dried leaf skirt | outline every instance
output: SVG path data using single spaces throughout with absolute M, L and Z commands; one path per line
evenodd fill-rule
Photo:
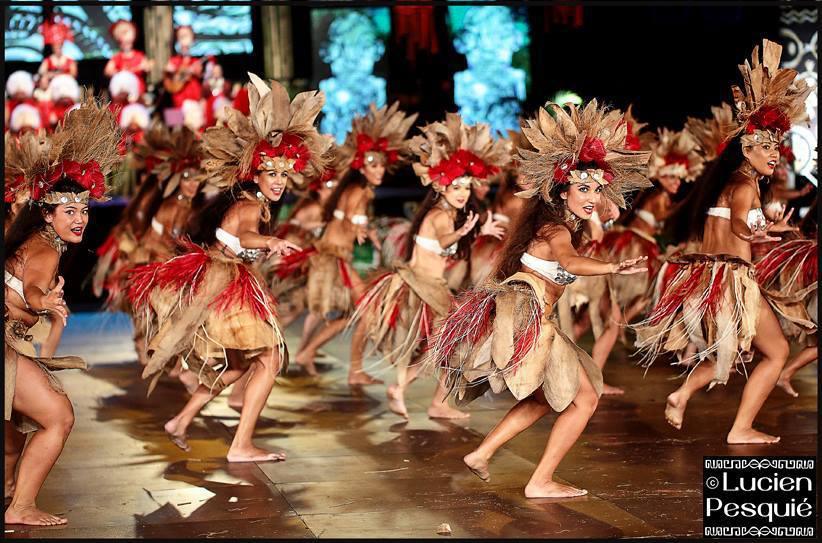
M 658 301 L 645 320 L 633 326 L 637 334 L 636 346 L 643 355 L 642 364 L 649 366 L 662 353 L 675 353 L 680 363 L 688 365 L 693 361 L 682 358 L 690 341 L 697 346 L 696 363 L 708 359 L 715 362 L 715 372 L 711 385 L 727 383 L 731 369 L 751 356 L 751 343 L 756 333 L 761 299 L 760 289 L 755 279 L 752 265 L 743 259 L 729 255 L 713 255 L 694 253 L 673 258 L 668 261 L 676 266 L 661 288 Z
M 309 311 L 320 315 L 327 320 L 335 320 L 349 316 L 353 308 L 353 291 L 355 282 L 359 279 L 351 265 L 353 255 L 350 249 L 320 241 L 315 244 L 317 253 L 310 255 L 308 266 L 307 293 Z
M 197 373 L 201 383 L 214 391 L 225 387 L 220 377 L 230 364 L 241 364 L 244 368 L 257 356 L 267 350 L 276 350 L 280 357 L 280 370 L 284 372 L 287 365 L 287 351 L 277 318 L 275 302 L 258 273 L 249 265 L 235 257 L 230 257 L 215 249 L 204 250 L 193 244 L 186 253 L 161 263 L 148 264 L 131 270 L 128 298 L 146 325 L 146 339 L 149 358 L 143 373 L 144 378 L 153 377 L 149 393 L 164 369 L 182 358 L 183 367 Z M 229 360 L 229 350 L 241 355 Z M 207 364 L 208 360 L 216 360 L 214 365 Z
M 403 381 L 408 367 L 423 350 L 425 344 L 435 326 L 436 321 L 448 312 L 452 299 L 446 280 L 440 277 L 431 277 L 417 272 L 403 264 L 397 264 L 395 271 L 379 275 L 369 284 L 365 293 L 358 301 L 356 310 L 350 319 L 349 326 L 354 326 L 361 318 L 367 322 L 367 336 L 372 345 L 366 356 L 379 352 L 383 359 L 396 367 L 399 381 Z
M 815 344 L 817 327 L 818 245 L 817 240 L 798 239 L 783 242 L 770 250 L 755 265 L 756 277 L 765 298 L 776 313 L 785 336 L 802 344 Z
M 97 251 L 98 259 L 93 272 L 92 281 L 92 289 L 95 296 L 101 297 L 104 290 L 108 292 L 104 306 L 108 311 L 122 311 L 133 316 L 132 308 L 126 296 L 128 281 L 127 271 L 137 266 L 148 263 L 150 259 L 149 251 L 139 243 L 130 231 L 125 229 L 116 233 L 112 233 Z
M 282 316 L 301 314 L 308 307 L 307 296 L 308 264 L 310 257 L 317 253 L 312 244 L 317 240 L 313 234 L 298 225 L 289 222 L 279 226 L 273 235 L 302 247 L 300 251 L 274 259 L 268 259 L 261 263 L 259 269 L 277 302 L 278 312 Z
M 446 384 L 459 404 L 465 404 L 482 395 L 490 388 L 497 394 L 508 389 L 518 401 L 541 389 L 552 408 L 559 412 L 567 408 L 576 396 L 580 388 L 579 369 L 583 370 L 597 393 L 601 394 L 603 382 L 602 374 L 589 355 L 564 334 L 551 314 L 553 308 L 545 304 L 545 287 L 543 280 L 530 273 L 518 272 L 501 283 L 491 281 L 467 291 L 458 297 L 452 310 L 438 326 L 429 343 L 429 348 L 424 361 L 426 365 L 446 372 Z
M 655 239 L 642 231 L 633 228 L 615 227 L 607 232 L 599 244 L 597 253 L 592 256 L 599 259 L 615 263 L 625 260 L 641 257 L 646 257 L 648 271 L 630 275 L 614 275 L 606 277 L 612 300 L 624 309 L 639 300 L 648 300 L 652 285 L 659 268 L 660 249 Z
M 561 329 L 566 335 L 573 336 L 574 312 L 587 305 L 587 310 L 590 317 L 592 331 L 595 339 L 599 338 L 604 329 L 604 324 L 601 311 L 601 303 L 608 291 L 608 285 L 607 276 L 579 276 L 575 281 L 565 286 L 565 290 L 555 305 Z M 603 250 L 601 241 L 590 241 L 580 247 L 578 254 L 589 257 L 599 254 Z
M 52 371 L 63 369 L 87 369 L 86 363 L 82 358 L 73 356 L 46 358 L 37 358 L 32 335 L 28 334 L 31 329 L 22 321 L 5 318 L 4 373 L 4 421 L 11 421 L 19 432 L 26 433 L 41 429 L 38 424 L 24 416 L 13 412 L 13 404 L 15 393 L 18 358 L 22 356 L 29 358 L 44 372 L 52 389 L 61 394 L 65 394 L 62 386 L 58 379 L 53 375 Z

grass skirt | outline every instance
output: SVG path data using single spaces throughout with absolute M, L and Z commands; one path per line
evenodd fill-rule
M 239 351 L 244 366 L 265 350 L 276 349 L 280 358 L 280 372 L 287 368 L 287 351 L 277 318 L 275 302 L 258 273 L 249 265 L 234 257 L 230 257 L 215 249 L 204 250 L 197 245 L 188 245 L 188 252 L 164 262 L 144 265 L 131 270 L 128 297 L 137 312 L 145 313 L 142 318 L 146 326 L 146 339 L 149 358 L 142 378 L 153 377 L 149 394 L 164 369 L 182 359 L 184 368 L 197 372 L 202 384 L 214 390 L 225 387 L 220 378 L 228 366 L 227 351 Z M 218 361 L 213 367 L 207 363 L 211 358 Z
M 561 331 L 555 319 L 550 317 L 552 308 L 545 305 L 545 284 L 532 273 L 518 272 L 501 283 L 490 281 L 459 296 L 450 312 L 437 328 L 429 343 L 424 364 L 446 371 L 446 384 L 459 404 L 466 404 L 490 389 L 497 393 L 508 389 L 517 400 L 522 400 L 541 388 L 551 407 L 558 412 L 567 408 L 576 396 L 580 387 L 579 370 L 581 366 L 597 393 L 601 394 L 603 381 L 601 372 L 589 356 Z
M 717 383 L 726 384 L 732 367 L 749 358 L 759 316 L 761 294 L 750 263 L 735 256 L 693 253 L 670 259 L 670 263 L 675 265 L 661 286 L 658 301 L 645 320 L 633 326 L 637 334 L 636 347 L 643 353 L 642 364 L 649 367 L 658 356 L 664 353 L 675 353 L 680 363 L 688 365 L 694 362 L 693 367 L 706 358 L 716 362 L 715 373 L 711 386 Z M 689 341 L 695 343 L 698 349 L 694 360 L 682 359 Z
M 817 327 L 818 247 L 817 240 L 800 239 L 782 242 L 764 255 L 755 265 L 756 277 L 765 298 L 776 313 L 785 336 L 805 345 L 815 343 Z
M 387 361 L 397 367 L 399 380 L 403 381 L 405 373 L 430 336 L 437 320 L 448 312 L 452 298 L 445 279 L 426 276 L 416 273 L 405 264 L 396 265 L 395 271 L 379 275 L 369 285 L 364 295 L 358 300 L 356 309 L 348 325 L 353 326 L 362 318 L 368 323 L 367 336 L 373 345 L 365 356 L 378 352 Z

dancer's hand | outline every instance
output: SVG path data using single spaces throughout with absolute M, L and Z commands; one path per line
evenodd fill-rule
M 367 233 L 368 237 L 370 240 L 376 251 L 381 251 L 382 245 L 375 229 L 369 229 Z
M 469 233 L 473 228 L 479 219 L 479 215 L 474 213 L 473 211 L 469 211 L 466 221 L 457 231 L 458 235 L 461 237 L 463 237 Z
M 271 254 L 276 255 L 286 255 L 301 250 L 299 246 L 286 240 L 273 237 L 268 239 L 266 245 Z
M 649 269 L 645 266 L 640 266 L 638 265 L 648 260 L 646 256 L 642 256 L 636 258 L 625 260 L 613 265 L 614 267 L 612 273 L 622 275 L 627 275 L 645 272 Z
M 786 215 L 784 208 L 774 216 L 774 222 L 768 224 L 765 232 L 774 232 L 778 233 L 783 232 L 795 232 L 799 230 L 798 228 L 787 223 L 796 208 L 791 208 Z
M 765 229 L 753 230 L 750 235 L 740 234 L 739 237 L 744 240 L 750 243 L 761 243 L 773 241 L 779 241 L 782 239 L 777 236 L 772 236 L 768 235 L 769 230 L 771 223 L 768 223 L 768 228 Z
M 358 244 L 362 245 L 368 238 L 368 232 L 366 228 L 362 227 L 358 227 L 357 230 L 356 239 Z
M 56 286 L 50 290 L 40 299 L 43 306 L 43 310 L 37 313 L 50 313 L 60 318 L 64 325 L 66 324 L 68 312 L 65 302 L 63 299 L 63 292 L 64 280 L 62 276 L 58 276 L 58 280 Z
M 502 239 L 505 233 L 505 229 L 502 227 L 502 223 L 493 219 L 493 215 L 488 212 L 488 216 L 484 224 L 482 225 L 480 233 L 482 235 L 491 236 L 497 239 Z

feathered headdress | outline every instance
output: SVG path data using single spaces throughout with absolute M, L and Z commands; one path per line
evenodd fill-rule
M 731 87 L 739 126 L 733 134 L 742 132 L 742 146 L 749 146 L 769 141 L 776 145 L 780 143 L 783 134 L 788 131 L 793 124 L 807 123 L 808 119 L 804 102 L 812 90 L 804 80 L 796 80 L 797 72 L 792 69 L 779 69 L 782 48 L 778 43 L 763 39 L 761 63 L 759 56 L 759 46 L 754 47 L 750 64 L 746 61 L 739 68 L 744 84 L 744 90 L 735 85 Z
M 4 202 L 9 203 L 25 203 L 30 199 L 31 189 L 31 183 L 27 182 L 27 174 L 33 170 L 37 162 L 41 160 L 47 160 L 49 140 L 44 131 L 38 133 L 30 132 L 15 136 L 8 132 L 5 136 L 4 191 Z
M 171 145 L 170 132 L 167 126 L 162 122 L 155 120 L 149 126 L 138 145 L 136 145 L 133 151 L 133 168 L 151 173 L 159 161 L 161 152 L 167 152 Z
M 633 104 L 630 104 L 624 114 L 624 118 L 627 127 L 626 144 L 625 148 L 629 150 L 650 150 L 651 146 L 656 141 L 656 134 L 649 130 L 645 130 L 649 123 L 639 122 L 633 115 L 632 110 Z
M 327 166 L 321 174 L 310 179 L 306 187 L 310 191 L 317 191 L 324 186 L 327 188 L 333 188 L 337 183 L 341 169 L 340 161 L 341 161 L 338 151 L 339 147 L 333 142 L 326 152 Z
M 72 202 L 87 203 L 89 199 L 106 200 L 106 177 L 124 159 L 117 150 L 121 135 L 114 116 L 105 105 L 99 103 L 87 92 L 87 98 L 78 108 L 70 111 L 49 139 L 46 152 L 41 153 L 37 160 L 32 161 L 25 173 L 26 182 L 30 183 L 31 200 L 38 203 L 58 205 Z M 63 178 L 68 178 L 87 190 L 79 194 L 53 192 L 52 187 Z
M 419 159 L 413 166 L 415 173 L 419 176 L 423 186 L 431 185 L 435 191 L 442 192 L 453 183 L 464 185 L 478 184 L 487 181 L 509 162 L 510 154 L 506 142 L 501 139 L 495 139 L 491 136 L 490 127 L 484 123 L 469 125 L 464 124 L 460 115 L 455 113 L 446 113 L 446 120 L 432 123 L 420 128 L 422 134 L 411 138 L 410 149 Z
M 519 167 L 519 159 L 520 161 L 519 149 L 525 149 L 531 151 L 537 150 L 531 145 L 529 140 L 525 136 L 521 130 L 507 130 L 506 145 L 510 155 L 510 159 L 506 167 L 516 169 Z M 519 123 L 521 127 L 525 123 L 525 119 L 520 119 Z
M 291 101 L 285 88 L 279 82 L 271 81 L 270 87 L 256 75 L 249 73 L 251 81 L 247 86 L 250 112 L 248 116 L 233 108 L 226 108 L 226 116 L 223 125 L 208 128 L 203 135 L 205 158 L 202 164 L 206 174 L 206 182 L 220 188 L 230 187 L 239 181 L 251 180 L 258 171 L 287 171 L 290 178 L 297 187 L 305 186 L 305 178 L 321 175 L 327 164 L 326 151 L 331 143 L 331 139 L 318 133 L 314 125 L 315 120 L 324 104 L 325 98 L 323 91 L 309 91 L 300 93 Z
M 674 131 L 662 127 L 658 132 L 658 139 L 651 144 L 650 177 L 656 179 L 665 175 L 672 175 L 688 182 L 693 181 L 703 171 L 705 159 L 699 152 L 699 144 L 688 130 Z
M 367 115 L 355 117 L 344 142 L 339 148 L 340 165 L 343 170 L 358 169 L 375 160 L 382 161 L 390 172 L 409 158 L 407 134 L 419 114 L 408 115 L 399 108 L 399 102 L 394 102 L 390 107 L 386 106 L 377 109 L 375 104 L 371 103 Z
M 151 173 L 155 174 L 159 183 L 164 189 L 163 197 L 171 195 L 178 187 L 182 179 L 196 178 L 201 182 L 204 175 L 200 166 L 203 156 L 201 143 L 195 132 L 184 126 L 179 126 L 174 128 L 168 133 L 166 145 L 154 152 L 155 162 Z
M 700 119 L 688 117 L 685 124 L 685 130 L 691 134 L 697 142 L 701 152 L 706 162 L 712 161 L 723 152 L 729 136 L 737 127 L 731 106 L 724 102 L 719 106 L 711 107 L 712 118 L 706 119 Z
M 521 197 L 531 197 L 538 195 L 548 202 L 551 198 L 551 191 L 556 184 L 563 184 L 595 182 L 604 187 L 602 194 L 622 208 L 626 207 L 624 195 L 635 190 L 652 186 L 647 177 L 650 151 L 631 150 L 626 148 L 627 126 L 619 110 L 606 111 L 605 107 L 599 107 L 596 100 L 592 100 L 581 110 L 570 104 L 568 113 L 557 104 L 548 104 L 555 117 L 543 108 L 539 109 L 537 117 L 527 120 L 522 131 L 537 151 L 520 150 L 520 171 L 531 188 L 516 194 Z

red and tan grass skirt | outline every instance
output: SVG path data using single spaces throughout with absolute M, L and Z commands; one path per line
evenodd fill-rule
M 249 265 L 234 257 L 229 257 L 215 249 L 206 250 L 191 244 L 186 253 L 161 263 L 148 264 L 131 270 L 128 297 L 137 312 L 145 312 L 147 351 L 150 357 L 143 373 L 144 378 L 153 377 L 149 393 L 164 369 L 182 359 L 184 368 L 197 372 L 201 383 L 212 389 L 221 389 L 224 385 L 220 378 L 229 365 L 229 350 L 238 353 L 240 357 L 230 357 L 231 361 L 247 366 L 255 357 L 269 350 L 276 350 L 280 359 L 280 371 L 285 371 L 288 361 L 286 348 L 276 314 L 276 303 L 258 273 Z
M 671 273 L 661 284 L 658 300 L 646 319 L 633 326 L 637 334 L 636 346 L 643 355 L 642 364 L 649 367 L 662 353 L 675 353 L 679 363 L 689 365 L 694 362 L 693 367 L 705 359 L 715 362 L 715 374 L 711 385 L 727 383 L 731 369 L 749 358 L 759 316 L 761 297 L 760 289 L 755 279 L 752 265 L 743 259 L 729 255 L 713 255 L 694 253 L 669 259 Z M 693 361 L 682 357 L 690 341 L 696 345 L 698 351 Z
M 632 228 L 616 227 L 607 232 L 598 246 L 598 250 L 592 257 L 612 262 L 616 262 L 641 257 L 646 257 L 648 271 L 630 275 L 614 275 L 606 277 L 612 298 L 623 309 L 642 299 L 649 300 L 653 283 L 660 266 L 660 247 L 654 238 L 643 232 Z
M 359 283 L 359 277 L 351 265 L 353 255 L 350 249 L 320 241 L 315 244 L 316 252 L 309 257 L 308 268 L 307 293 L 309 311 L 319 315 L 328 320 L 335 320 L 349 316 L 353 308 L 355 285 Z
M 458 403 L 465 404 L 485 393 L 489 388 L 497 394 L 508 389 L 518 401 L 541 389 L 553 409 L 559 412 L 567 408 L 576 396 L 580 386 L 579 371 L 581 367 L 599 396 L 602 390 L 602 374 L 589 355 L 564 334 L 551 314 L 552 308 L 546 305 L 545 285 L 542 280 L 530 273 L 519 272 L 501 282 L 489 281 L 458 296 L 449 313 L 438 326 L 429 342 L 429 348 L 424 361 L 426 365 L 446 372 L 446 384 Z
M 800 239 L 783 242 L 771 249 L 755 264 L 756 278 L 762 290 L 762 294 L 776 313 L 785 336 L 795 340 L 802 344 L 815 344 L 817 327 L 818 245 L 817 240 Z
M 397 367 L 398 377 L 402 382 L 408 367 L 421 352 L 436 325 L 436 321 L 447 313 L 451 303 L 452 297 L 445 279 L 440 277 L 428 277 L 403 264 L 396 266 L 395 271 L 378 275 L 371 281 L 362 297 L 358 300 L 356 309 L 349 322 L 349 326 L 353 326 L 363 318 L 367 324 L 367 336 L 371 343 L 371 348 L 366 354 L 380 353 L 384 360 Z

